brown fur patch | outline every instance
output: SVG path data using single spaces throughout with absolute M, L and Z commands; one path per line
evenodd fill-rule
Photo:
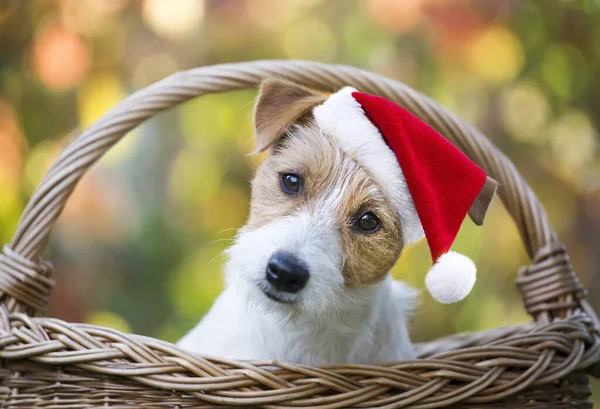
M 349 288 L 372 283 L 382 279 L 396 262 L 403 246 L 400 221 L 389 196 L 374 180 L 365 169 L 338 148 L 329 136 L 323 135 L 313 122 L 309 121 L 301 125 L 296 125 L 288 132 L 289 136 L 276 144 L 258 170 L 253 182 L 251 213 L 245 229 L 253 230 L 274 220 L 301 210 L 312 211 L 324 203 L 335 206 L 331 213 L 343 244 L 344 260 L 343 273 L 346 284 Z M 297 172 L 304 177 L 303 191 L 297 196 L 290 196 L 282 192 L 279 179 L 281 173 Z M 370 235 L 356 230 L 355 223 L 358 213 L 369 210 L 373 212 L 380 218 L 382 229 Z M 341 200 L 327 200 L 333 192 L 341 192 Z
M 261 152 L 267 149 L 283 136 L 290 126 L 301 119 L 305 115 L 310 112 L 313 107 L 324 102 L 327 96 L 318 92 L 281 79 L 268 79 L 262 84 L 260 93 L 254 111 L 254 119 L 256 135 L 256 152 Z

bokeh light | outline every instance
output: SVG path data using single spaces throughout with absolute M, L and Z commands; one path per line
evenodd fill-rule
M 104 0 L 100 1 L 92 0 L 60 0 L 61 6 L 61 20 L 65 27 L 75 32 L 92 37 L 97 37 L 108 34 L 114 26 L 114 16 L 126 6 L 129 0 Z
M 597 158 L 598 152 L 598 144 L 599 136 L 596 130 L 592 126 L 589 119 L 583 112 L 574 109 L 566 112 L 554 121 L 548 130 L 549 140 L 553 157 L 553 165 L 558 172 L 558 174 L 579 185 L 581 181 L 580 176 L 583 175 L 582 170 L 593 164 Z
M 490 27 L 474 40 L 469 55 L 470 66 L 474 73 L 483 79 L 495 83 L 500 83 L 509 81 L 515 78 L 522 68 L 524 60 L 524 52 L 519 40 L 516 36 L 507 29 L 501 26 L 495 25 Z
M 87 47 L 81 38 L 71 31 L 57 24 L 52 24 L 41 29 L 37 34 L 33 49 L 33 57 L 35 66 L 39 76 L 43 83 L 51 89 L 62 90 L 74 87 L 82 81 L 87 71 L 89 64 L 89 55 Z
M 187 37 L 199 29 L 201 23 L 204 18 L 205 10 L 204 0 L 145 0 L 143 6 L 143 12 L 144 20 L 158 35 L 171 40 L 179 40 Z
M 502 96 L 502 108 L 504 123 L 507 130 L 514 137 L 525 142 L 534 143 L 543 143 L 546 137 L 544 131 L 550 115 L 550 107 L 547 100 L 541 90 L 532 83 L 519 83 L 505 90 Z
M 394 33 L 402 33 L 414 29 L 420 23 L 423 16 L 423 0 L 404 0 L 400 1 L 394 0 L 366 0 L 366 9 L 370 16 L 379 24 L 386 29 Z

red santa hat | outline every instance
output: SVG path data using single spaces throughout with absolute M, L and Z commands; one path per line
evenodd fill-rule
M 496 189 L 496 183 L 486 176 L 485 172 L 439 133 L 407 110 L 384 98 L 359 92 L 351 87 L 346 87 L 329 97 L 323 104 L 316 107 L 313 112 L 317 124 L 335 140 L 337 144 L 369 170 L 371 174 L 390 193 L 402 222 L 402 231 L 405 244 L 410 244 L 426 236 L 433 262 L 425 280 L 426 286 L 433 297 L 441 303 L 453 303 L 466 297 L 473 287 L 476 279 L 476 268 L 473 262 L 465 256 L 450 250 L 461 225 L 468 213 L 477 224 L 482 224 L 484 215 Z

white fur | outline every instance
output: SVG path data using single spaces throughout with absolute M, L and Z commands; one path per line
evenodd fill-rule
M 407 315 L 413 304 L 415 292 L 404 284 L 389 277 L 382 282 L 370 287 L 348 294 L 339 301 L 338 310 L 324 309 L 319 315 L 295 314 L 272 301 L 250 284 L 241 280 L 234 283 L 230 283 L 201 322 L 179 342 L 179 346 L 188 350 L 212 356 L 246 360 L 274 360 L 312 365 L 323 365 L 341 363 L 357 363 L 372 364 L 415 358 L 407 330 Z
M 310 210 L 300 210 L 289 216 L 279 218 L 255 230 L 244 228 L 240 231 L 233 246 L 228 250 L 229 260 L 226 266 L 226 288 L 201 322 L 179 342 L 180 346 L 193 352 L 236 359 L 276 360 L 315 365 L 342 363 L 374 363 L 415 358 L 407 331 L 407 314 L 412 308 L 416 292 L 403 284 L 392 280 L 391 275 L 379 283 L 352 290 L 345 288 L 342 272 L 344 257 L 339 230 L 335 225 L 336 210 L 342 203 L 345 185 L 335 185 L 319 197 Z M 307 263 L 311 274 L 307 286 L 297 294 L 276 293 L 279 298 L 294 302 L 290 304 L 278 303 L 268 298 L 261 289 L 266 285 L 265 270 L 270 256 L 278 251 L 289 251 Z
M 294 302 L 294 308 L 284 304 L 282 308 L 288 312 L 298 308 L 312 316 L 318 316 L 322 311 L 335 308 L 344 296 L 344 279 L 340 272 L 343 261 L 343 254 L 337 228 L 329 221 L 333 218 L 318 208 L 313 214 L 304 211 L 285 217 L 280 218 L 254 231 L 241 231 L 235 243 L 228 251 L 230 259 L 225 272 L 228 285 L 236 285 L 238 280 L 253 284 L 261 299 L 266 298 L 258 288 L 266 284 L 265 271 L 269 258 L 278 251 L 290 252 L 307 264 L 311 278 L 299 294 L 277 293 L 279 297 Z
M 428 290 L 435 300 L 441 303 L 448 304 L 456 302 L 466 297 L 472 289 L 476 280 L 476 267 L 472 260 L 461 254 L 451 251 L 440 256 L 437 261 L 427 274 L 425 281 Z
M 397 210 L 403 221 L 403 238 L 406 244 L 412 243 L 425 236 L 413 202 L 400 166 L 394 153 L 386 144 L 379 131 L 366 116 L 360 104 L 350 95 L 358 90 L 351 87 L 345 87 L 336 93 L 331 95 L 323 104 L 314 108 L 313 114 L 319 127 L 335 140 L 339 147 L 371 172 L 372 176 L 386 189 L 395 202 Z

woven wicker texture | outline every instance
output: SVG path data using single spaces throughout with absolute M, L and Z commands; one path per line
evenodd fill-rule
M 597 317 L 584 299 L 585 292 L 574 273 L 565 249 L 558 241 L 538 200 L 509 160 L 479 132 L 430 99 L 396 81 L 351 67 L 300 61 L 259 61 L 211 66 L 180 72 L 130 96 L 70 143 L 45 176 L 26 208 L 10 245 L 5 246 L 0 256 L 0 397 L 3 408 L 22 407 L 81 408 L 99 407 L 189 407 L 258 406 L 268 408 L 365 408 L 510 407 L 590 408 L 587 372 L 596 374 L 600 351 Z M 191 355 L 166 342 L 83 324 L 71 324 L 49 318 L 31 318 L 46 306 L 53 287 L 50 265 L 40 259 L 50 232 L 73 189 L 86 170 L 129 131 L 153 115 L 200 95 L 257 86 L 265 77 L 285 77 L 303 85 L 332 91 L 346 85 L 396 101 L 435 127 L 500 183 L 499 196 L 517 225 L 532 264 L 520 270 L 517 282 L 526 310 L 534 317 L 532 324 L 467 335 L 461 335 L 418 346 L 422 360 L 376 365 L 346 365 L 315 367 L 275 362 L 241 362 Z

